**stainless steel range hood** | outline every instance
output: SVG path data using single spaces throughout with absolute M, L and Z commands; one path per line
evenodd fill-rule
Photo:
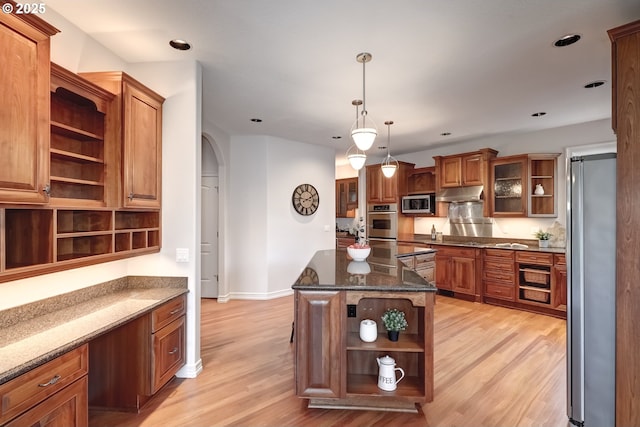
M 436 201 L 441 202 L 461 202 L 480 201 L 482 200 L 483 186 L 482 185 L 478 186 L 473 186 L 450 188 L 445 189 L 440 192 L 436 194 Z

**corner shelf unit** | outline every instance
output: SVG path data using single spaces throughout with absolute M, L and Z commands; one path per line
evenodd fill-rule
M 124 211 L 116 209 L 32 208 L 13 207 L 0 209 L 0 222 L 5 224 L 4 235 L 0 234 L 0 240 L 4 257 L 0 259 L 0 283 L 30 276 L 66 269 L 70 266 L 81 266 L 123 258 L 144 253 L 159 252 L 161 244 L 160 225 L 160 213 L 156 211 Z

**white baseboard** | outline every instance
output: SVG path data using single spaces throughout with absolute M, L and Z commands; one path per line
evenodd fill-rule
M 203 368 L 201 358 L 196 363 L 192 364 L 187 364 L 180 369 L 177 373 L 176 376 L 180 378 L 194 378 L 198 376 L 202 372 Z
M 285 289 L 273 292 L 265 293 L 236 292 L 231 292 L 228 297 L 228 299 L 251 300 L 268 300 L 291 295 L 293 294 L 293 289 Z

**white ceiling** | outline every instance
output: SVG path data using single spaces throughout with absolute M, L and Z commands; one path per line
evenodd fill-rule
M 374 57 L 366 66 L 366 100 L 368 113 L 380 131 L 375 146 L 387 145 L 386 119 L 396 122 L 391 128 L 391 154 L 399 154 L 494 134 L 544 129 L 610 117 L 611 99 L 610 44 L 606 30 L 640 18 L 640 1 L 636 0 L 177 0 L 47 0 L 49 6 L 128 62 L 198 60 L 203 66 L 203 117 L 229 134 L 265 134 L 296 141 L 336 147 L 339 156 L 352 144 L 348 135 L 356 114 L 351 101 L 362 97 L 362 65 L 355 60 L 359 52 L 370 52 Z M 571 33 L 581 34 L 580 42 L 564 48 L 553 47 L 554 40 Z M 169 47 L 168 41 L 174 38 L 187 39 L 194 48 L 183 53 Z M 585 83 L 606 79 L 606 85 L 593 89 L 584 89 Z M 534 118 L 530 114 L 545 110 L 546 116 Z M 250 118 L 262 118 L 261 124 L 251 123 Z

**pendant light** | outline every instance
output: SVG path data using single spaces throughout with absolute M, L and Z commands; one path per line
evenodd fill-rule
M 391 121 L 385 121 L 385 126 L 386 124 L 388 128 L 387 151 L 387 155 L 381 165 L 382 172 L 386 178 L 391 178 L 395 173 L 399 165 L 397 160 L 390 155 L 390 126 L 395 122 Z
M 366 161 L 366 154 L 361 150 L 354 143 L 347 151 L 346 155 L 352 168 L 356 170 L 360 170 L 364 165 Z M 356 122 L 358 119 L 358 107 L 363 104 L 363 100 L 353 100 L 352 103 L 356 108 Z
M 355 122 L 351 130 L 351 136 L 358 149 L 365 151 L 369 149 L 373 144 L 377 135 L 377 130 L 374 123 L 367 116 L 365 90 L 365 64 L 372 59 L 372 54 L 364 52 L 366 53 L 361 53 L 356 56 L 357 61 L 363 64 L 363 96 L 362 100 L 363 104 L 363 108 L 361 114 L 361 120 L 357 117 Z

